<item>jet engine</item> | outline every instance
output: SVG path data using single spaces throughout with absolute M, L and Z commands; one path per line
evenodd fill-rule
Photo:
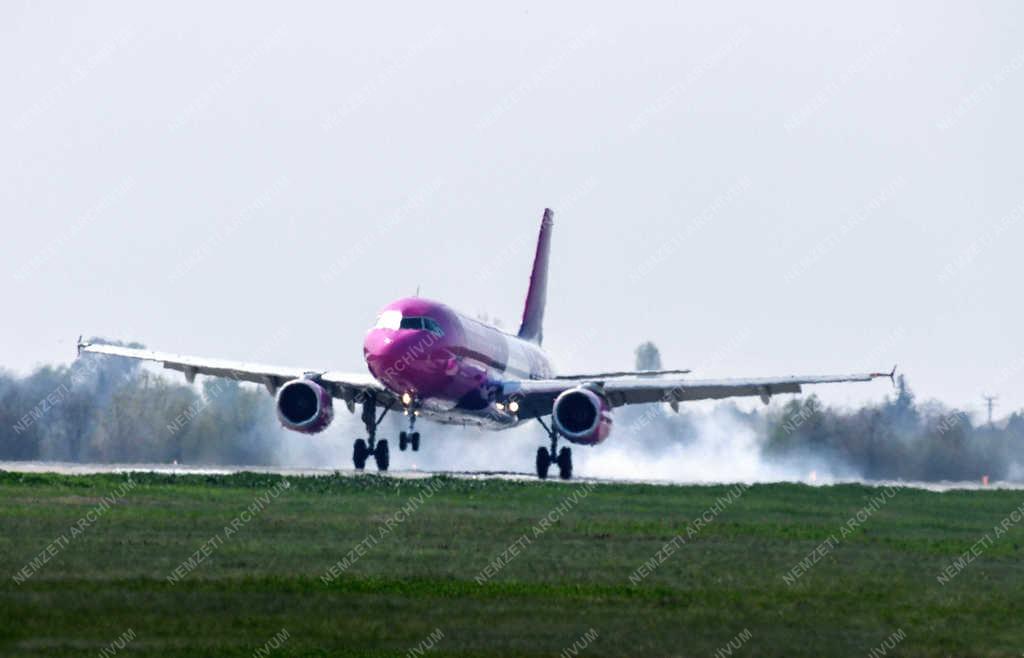
M 553 423 L 558 432 L 572 443 L 591 445 L 595 445 L 603 441 L 611 431 L 612 420 L 610 412 L 611 408 L 604 396 L 589 386 L 580 386 L 562 392 L 554 402 L 552 412 Z
M 309 434 L 315 434 L 325 429 L 333 421 L 334 413 L 331 394 L 322 386 L 311 379 L 296 379 L 283 384 L 276 395 L 276 408 L 278 417 L 282 425 L 291 430 Z

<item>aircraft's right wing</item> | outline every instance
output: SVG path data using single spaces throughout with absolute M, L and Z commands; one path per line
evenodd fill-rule
M 269 365 L 183 355 L 104 344 L 79 342 L 78 346 L 79 354 L 86 353 L 107 355 L 161 363 L 164 368 L 183 372 L 190 384 L 197 374 L 227 378 L 261 384 L 272 394 L 288 380 L 305 377 L 312 377 L 329 389 L 333 397 L 345 400 L 350 405 L 370 392 L 381 402 L 394 402 L 392 394 L 368 373 L 351 373 L 332 371 L 309 370 L 300 368 Z
M 692 379 L 681 377 L 655 377 L 613 378 L 606 381 L 596 380 L 572 380 L 552 379 L 509 382 L 503 391 L 506 397 L 517 400 L 520 408 L 520 417 L 544 416 L 550 413 L 555 398 L 564 391 L 581 384 L 592 384 L 601 391 L 612 407 L 633 404 L 663 402 L 676 406 L 679 402 L 745 396 L 759 396 L 766 402 L 773 395 L 783 393 L 800 393 L 804 384 L 817 384 L 851 382 L 867 382 L 879 378 L 895 378 L 895 367 L 892 372 L 879 372 L 838 375 L 721 379 Z

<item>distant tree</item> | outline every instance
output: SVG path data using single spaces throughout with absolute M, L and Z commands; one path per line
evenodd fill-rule
M 1006 428 L 1006 433 L 1012 438 L 1019 441 L 1024 439 L 1024 412 L 1018 411 L 1011 414 L 1007 421 Z
M 635 362 L 636 370 L 658 370 L 662 369 L 662 361 L 660 356 L 660 352 L 654 343 L 650 341 L 646 341 L 637 347 L 635 351 Z
M 895 398 L 889 400 L 886 409 L 890 421 L 894 424 L 898 431 L 905 432 L 915 427 L 920 423 L 921 415 L 915 403 L 915 396 L 908 384 L 904 375 L 900 375 L 896 381 L 897 393 Z
M 132 384 L 120 387 L 114 394 L 108 405 L 99 408 L 89 447 L 93 459 L 109 462 L 153 462 L 162 463 L 171 461 L 176 443 L 166 427 L 179 412 L 179 407 L 184 407 L 197 397 L 191 388 L 172 383 L 161 377 L 142 371 Z
M 227 379 L 207 378 L 203 383 L 202 409 L 190 426 L 184 440 L 182 459 L 190 463 L 212 463 L 230 465 L 272 465 L 278 442 L 278 423 L 273 412 L 273 399 L 261 388 Z

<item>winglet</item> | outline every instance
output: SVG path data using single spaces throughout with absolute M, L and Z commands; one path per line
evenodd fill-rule
M 877 378 L 885 377 L 889 378 L 894 388 L 896 386 L 895 377 L 897 369 L 897 365 L 895 363 L 892 370 L 888 372 L 878 372 L 870 373 L 870 377 Z
M 83 336 L 79 335 L 76 345 L 77 351 L 77 355 L 80 356 L 82 352 L 83 348 L 87 347 L 89 343 L 83 342 Z

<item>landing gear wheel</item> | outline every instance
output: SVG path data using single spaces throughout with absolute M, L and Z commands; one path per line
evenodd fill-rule
M 536 470 L 538 478 L 542 480 L 547 478 L 549 468 L 551 463 L 551 459 L 547 449 L 543 447 L 539 447 L 536 456 Z
M 370 453 L 367 447 L 366 441 L 363 439 L 357 439 L 354 444 L 353 455 L 353 461 L 355 469 L 360 471 L 364 469 L 366 460 Z
M 563 447 L 559 452 L 557 460 L 557 464 L 559 468 L 559 475 L 561 479 L 566 480 L 571 479 L 573 470 L 571 449 L 567 447 Z
M 406 451 L 408 444 L 408 436 L 405 431 L 401 431 L 399 437 L 399 446 L 401 451 Z
M 420 434 L 417 432 L 413 432 L 410 437 L 411 446 L 413 451 L 418 451 L 420 443 Z
M 381 440 L 377 442 L 374 455 L 379 471 L 384 472 L 388 470 L 389 464 L 389 449 L 387 440 Z

